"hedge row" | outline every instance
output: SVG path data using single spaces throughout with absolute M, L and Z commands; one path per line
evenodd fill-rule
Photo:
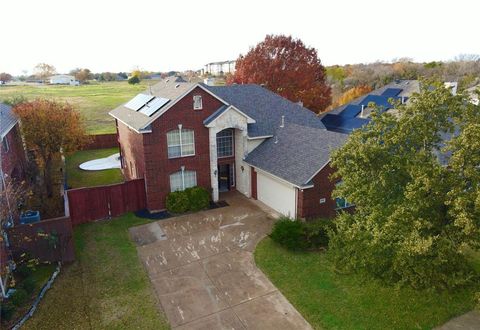
M 166 203 L 166 207 L 169 212 L 177 214 L 180 213 L 184 213 L 190 211 L 197 211 L 208 208 L 210 203 L 210 194 L 205 188 L 201 187 L 191 187 L 193 188 L 188 188 L 183 191 L 178 191 L 172 192 L 167 195 Z
M 293 220 L 284 216 L 275 223 L 270 237 L 276 242 L 292 250 L 304 250 L 326 248 L 329 242 L 329 232 L 334 229 L 334 226 L 332 220 L 324 219 L 308 222 L 303 222 L 299 220 Z

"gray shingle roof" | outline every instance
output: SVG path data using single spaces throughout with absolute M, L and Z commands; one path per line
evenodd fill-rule
M 260 169 L 270 173 L 295 185 L 301 187 L 309 184 L 309 180 L 325 165 L 329 162 L 331 151 L 340 147 L 345 143 L 348 135 L 329 131 L 322 129 L 303 126 L 292 123 L 286 122 L 285 127 L 277 129 L 277 133 L 276 137 L 270 138 L 255 149 L 248 155 L 245 161 L 249 164 Z
M 256 123 L 248 125 L 248 135 L 252 137 L 267 136 L 274 135 L 277 127 L 281 124 L 281 117 L 285 115 L 285 121 L 308 127 L 319 128 L 326 128 L 317 115 L 311 111 L 276 94 L 258 85 L 252 84 L 221 86 L 210 86 L 203 84 L 201 85 L 228 103 L 234 106 L 255 120 Z
M 181 78 L 170 77 L 150 87 L 145 93 L 171 100 L 169 103 L 172 103 L 196 84 L 187 82 Z M 150 117 L 127 108 L 122 103 L 122 105 L 109 112 L 110 115 L 131 127 L 137 131 L 140 131 L 146 127 L 164 112 L 159 111 Z M 168 107 L 168 104 L 164 107 Z
M 1 103 L 0 104 L 0 138 L 3 139 L 3 138 L 15 125 L 18 121 L 16 117 L 13 113 L 12 108 L 8 105 Z

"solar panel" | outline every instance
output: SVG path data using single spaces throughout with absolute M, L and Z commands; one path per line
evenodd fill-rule
M 360 128 L 369 123 L 370 121 L 369 119 L 359 118 L 352 118 L 344 117 L 339 115 L 331 114 L 326 114 L 322 119 L 322 121 L 326 127 L 330 130 L 345 133 L 349 133 L 356 129 Z
M 362 105 L 368 106 L 368 104 L 372 102 L 376 104 L 377 106 L 381 107 L 385 110 L 392 108 L 393 108 L 393 106 L 389 101 L 390 97 L 387 97 L 379 95 L 372 95 L 370 94 L 365 97 L 360 103 Z M 396 97 L 392 98 L 397 100 L 400 98 Z
M 152 115 L 167 103 L 171 100 L 164 98 L 156 97 L 148 103 L 143 107 L 141 108 L 139 112 L 148 116 Z
M 380 95 L 387 97 L 395 97 L 403 91 L 403 89 L 395 88 L 388 88 Z
M 340 114 L 339 112 L 339 116 L 345 117 L 352 118 L 356 117 L 361 111 L 362 106 L 350 104 L 349 105 L 348 104 Z
M 135 97 L 125 104 L 125 108 L 126 107 L 132 110 L 137 111 L 141 108 L 147 103 L 155 97 L 152 95 L 143 94 L 139 94 L 135 96 Z

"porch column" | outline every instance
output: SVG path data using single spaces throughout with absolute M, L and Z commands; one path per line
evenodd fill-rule
M 216 135 L 218 131 L 216 128 L 212 127 L 209 130 L 209 138 L 210 144 L 209 142 L 210 164 L 210 172 L 212 192 L 212 198 L 215 203 L 219 200 L 218 179 L 217 148 Z

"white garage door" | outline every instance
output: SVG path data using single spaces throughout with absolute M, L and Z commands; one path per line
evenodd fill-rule
M 295 188 L 277 180 L 272 177 L 257 171 L 257 198 L 261 201 L 281 214 L 294 218 L 295 216 L 296 197 Z

